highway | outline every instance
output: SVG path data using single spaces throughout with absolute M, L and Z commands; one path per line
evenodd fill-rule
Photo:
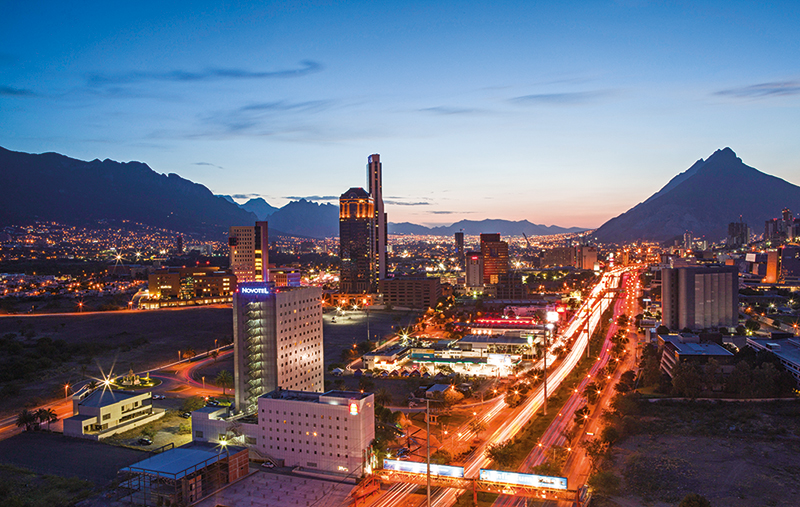
M 617 288 L 625 268 L 617 268 L 604 274 L 568 324 L 562 329 L 549 348 L 554 349 L 574 335 L 578 335 L 569 354 L 555 369 L 548 373 L 548 392 L 554 392 L 579 361 L 584 353 L 588 342 L 588 338 L 600 322 L 601 314 L 610 306 L 610 299 L 605 297 L 608 290 Z M 506 441 L 520 431 L 542 405 L 544 397 L 542 385 L 518 407 L 508 414 L 493 433 L 468 457 L 464 465 L 466 478 L 476 477 L 481 468 L 486 468 L 491 462 L 485 455 L 486 448 L 490 445 Z M 407 505 L 407 497 L 417 486 L 407 484 L 395 484 L 373 505 L 379 507 L 400 506 Z M 439 507 L 448 507 L 454 503 L 463 490 L 440 489 L 432 500 L 432 505 Z M 504 400 L 498 399 L 484 414 L 490 423 L 503 410 Z M 466 439 L 472 436 L 462 433 L 461 438 Z

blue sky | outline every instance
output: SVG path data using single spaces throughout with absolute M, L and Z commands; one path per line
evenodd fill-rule
M 653 2 L 629 0 L 566 2 L 257 2 L 249 3 L 190 2 L 128 3 L 3 2 L 0 30 L 0 147 L 35 153 L 53 151 L 82 159 L 140 160 L 160 173 L 175 173 L 208 186 L 215 194 L 260 195 L 278 207 L 299 196 L 337 197 L 351 186 L 365 186 L 366 157 L 380 152 L 390 220 L 442 225 L 462 219 L 502 218 L 568 226 L 595 227 L 647 198 L 675 175 L 719 148 L 730 146 L 748 165 L 799 184 L 800 172 L 800 2 Z

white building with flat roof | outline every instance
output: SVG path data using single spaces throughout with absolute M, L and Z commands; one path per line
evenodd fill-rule
M 143 425 L 162 417 L 165 413 L 165 409 L 157 409 L 152 406 L 151 392 L 139 393 L 132 393 L 104 388 L 99 388 L 81 399 L 73 398 L 73 416 L 65 419 L 63 429 L 64 435 L 69 436 L 99 440 Z
M 273 283 L 252 282 L 239 284 L 233 300 L 234 330 L 234 383 L 236 412 L 251 413 L 256 410 L 258 397 L 279 388 L 301 391 L 323 392 L 323 358 L 322 303 L 322 292 L 320 287 L 276 287 Z
M 331 391 L 321 394 L 298 391 L 277 390 L 258 398 L 258 414 L 259 426 L 257 438 L 257 451 L 273 458 L 284 460 L 285 466 L 299 466 L 309 469 L 348 475 L 361 476 L 364 471 L 368 449 L 375 437 L 374 422 L 374 394 L 344 391 Z

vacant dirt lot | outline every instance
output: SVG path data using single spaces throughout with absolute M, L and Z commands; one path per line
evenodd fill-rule
M 672 402 L 650 403 L 640 401 L 640 433 L 625 439 L 615 446 L 613 470 L 622 480 L 621 496 L 603 504 L 627 507 L 646 506 L 675 506 L 688 492 L 704 495 L 715 507 L 800 506 L 800 476 L 797 472 L 797 464 L 800 460 L 800 402 L 795 401 L 760 403 L 719 402 L 715 403 L 691 402 Z
M 0 403 L 0 412 L 16 411 L 23 404 L 37 404 L 40 400 L 63 394 L 63 385 L 81 380 L 86 376 L 99 377 L 101 369 L 107 373 L 113 367 L 114 373 L 123 373 L 129 370 L 144 371 L 177 359 L 179 351 L 192 347 L 198 354 L 213 347 L 216 339 L 220 344 L 232 340 L 232 313 L 230 308 L 218 307 L 141 311 L 107 312 L 61 315 L 13 316 L 0 316 L 0 335 L 12 335 L 31 353 L 37 352 L 35 345 L 42 338 L 62 340 L 68 344 L 90 344 L 97 355 L 73 353 L 67 361 L 55 360 L 50 367 L 39 370 L 24 379 L 13 382 L 20 389 L 16 395 L 6 396 Z

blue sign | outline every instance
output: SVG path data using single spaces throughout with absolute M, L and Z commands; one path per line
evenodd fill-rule
M 427 464 L 418 462 L 384 459 L 384 469 L 389 470 L 412 473 L 423 474 L 427 474 Z M 431 475 L 442 476 L 457 478 L 464 478 L 464 468 L 437 464 L 430 464 L 430 471 Z
M 269 283 L 259 282 L 245 282 L 238 285 L 237 289 L 240 294 L 247 295 L 268 295 L 272 292 L 273 284 Z
M 481 469 L 479 473 L 479 480 L 486 481 L 551 489 L 567 490 L 567 478 L 559 477 L 553 477 L 502 471 L 487 469 Z

